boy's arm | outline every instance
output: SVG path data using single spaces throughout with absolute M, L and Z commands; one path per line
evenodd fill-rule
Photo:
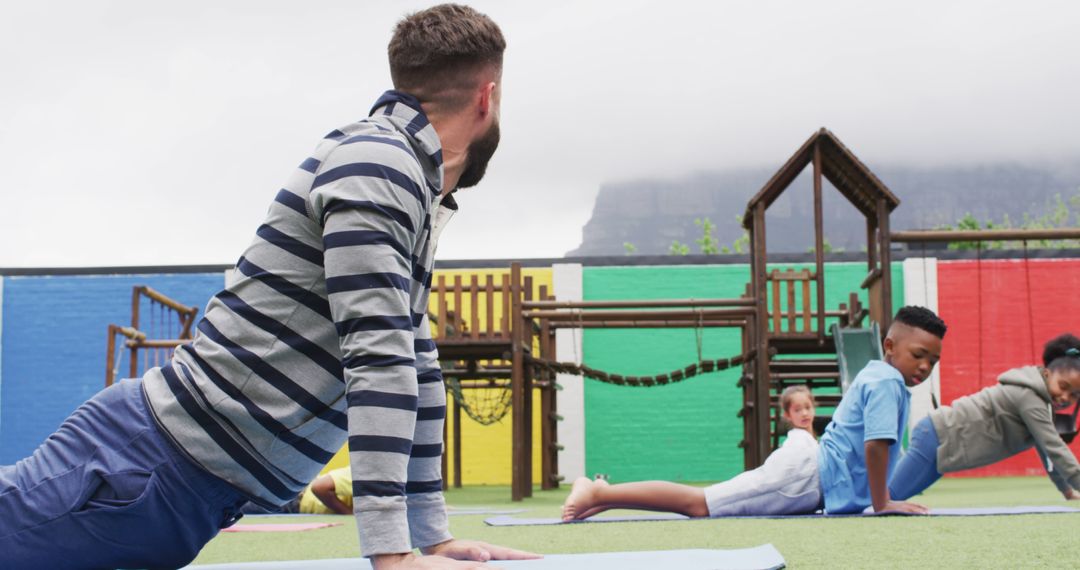
M 311 485 L 311 491 L 319 501 L 336 513 L 346 515 L 353 513 L 352 508 L 347 505 L 338 498 L 335 483 L 332 477 L 327 473 L 315 479 Z
M 929 511 L 925 506 L 914 503 L 890 500 L 888 488 L 889 449 L 902 437 L 902 431 L 898 426 L 905 402 L 903 392 L 904 388 L 902 380 L 877 382 L 867 387 L 863 394 L 864 434 L 864 449 L 868 487 L 872 505 L 875 512 L 889 511 L 916 514 L 925 514 Z
M 887 484 L 888 474 L 889 450 L 892 440 L 883 439 L 865 440 L 865 452 L 867 476 L 872 505 L 875 512 L 897 512 L 917 514 L 924 514 L 929 513 L 927 507 L 915 503 L 900 501 L 892 501 L 890 497 Z

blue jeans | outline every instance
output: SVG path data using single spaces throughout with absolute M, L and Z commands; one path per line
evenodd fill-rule
M 4 568 L 54 568 L 179 567 L 188 564 L 218 531 L 234 522 L 246 498 L 232 486 L 196 466 L 165 439 L 148 410 L 140 380 L 126 380 L 103 390 L 81 406 L 29 457 L 13 465 L 0 467 L 0 564 Z
M 917 423 L 911 434 L 908 450 L 901 458 L 889 479 L 888 486 L 891 500 L 904 500 L 921 493 L 941 477 L 937 467 L 936 457 L 939 444 L 938 436 L 930 418 L 926 417 Z

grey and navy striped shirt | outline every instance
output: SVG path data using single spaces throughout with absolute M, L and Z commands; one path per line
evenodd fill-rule
M 442 199 L 442 157 L 440 140 L 414 97 L 390 90 L 377 101 L 370 117 L 330 133 L 280 190 L 225 289 L 209 302 L 193 343 L 178 350 L 169 366 L 147 372 L 144 382 L 148 400 L 160 426 L 192 460 L 265 505 L 283 504 L 298 495 L 348 438 L 354 495 L 362 551 L 366 555 L 406 552 L 450 539 L 441 487 L 441 455 L 446 396 L 426 315 L 436 239 L 455 206 L 451 198 Z

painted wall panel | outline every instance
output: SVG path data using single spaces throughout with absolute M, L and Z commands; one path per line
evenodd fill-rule
M 585 385 L 586 415 L 586 465 L 588 474 L 603 473 L 618 481 L 656 479 L 695 481 L 726 479 L 742 471 L 742 450 L 736 446 L 742 435 L 741 420 L 736 417 L 741 395 L 735 383 L 740 371 L 730 370 L 696 377 L 675 385 L 650 388 L 633 388 L 613 386 L 590 380 Z M 714 266 L 620 267 L 585 268 L 584 276 L 585 299 L 735 298 L 743 293 L 749 277 L 748 265 Z M 590 366 L 615 373 L 649 375 L 684 367 L 697 360 L 697 335 L 693 329 L 613 330 L 588 329 L 584 335 L 584 362 Z M 826 267 L 826 306 L 832 308 L 848 300 L 849 293 L 858 290 L 865 304 L 865 292 L 857 288 L 867 273 L 864 263 L 832 263 Z M 701 334 L 702 356 L 708 359 L 737 355 L 741 347 L 738 329 L 710 329 Z M 894 306 L 899 306 L 903 299 L 902 264 L 894 264 Z M 776 265 L 778 269 L 808 265 Z
M 948 404 L 957 398 L 996 384 L 998 375 L 1009 368 L 1040 363 L 1043 342 L 1063 332 L 1080 333 L 1080 260 L 1033 259 L 1027 262 L 1020 260 L 944 261 L 938 263 L 939 301 L 942 317 L 950 327 L 943 346 L 941 366 L 941 391 L 943 403 Z M 1044 473 L 1033 450 L 987 467 L 961 472 L 957 476 L 1039 475 Z M 1080 452 L 1080 439 L 1070 446 L 1074 453 Z
M 200 307 L 200 314 L 207 301 L 223 286 L 222 273 L 203 274 L 93 276 L 4 277 L 3 315 L 4 336 L 0 341 L 2 389 L 0 396 L 0 464 L 10 464 L 30 454 L 80 404 L 104 387 L 105 374 L 106 327 L 109 323 L 130 324 L 131 288 L 135 285 L 148 285 L 185 304 Z
M 511 481 L 511 439 L 513 408 L 501 421 L 489 426 L 483 426 L 462 414 L 462 480 L 464 484 L 489 484 L 508 485 Z M 533 437 L 533 480 L 539 483 L 540 471 L 540 418 L 539 391 L 534 391 Z M 436 283 L 440 276 L 445 276 L 448 283 L 452 284 L 455 276 L 461 276 L 466 285 L 473 274 L 477 275 L 480 283 L 484 282 L 485 276 L 489 274 L 499 275 L 506 273 L 506 269 L 461 269 L 457 270 L 436 270 L 435 275 Z M 522 275 L 533 278 L 534 298 L 538 296 L 540 287 L 545 286 L 550 295 L 552 291 L 552 270 L 548 268 L 523 268 Z M 468 392 L 481 398 L 502 396 L 502 389 L 476 389 Z M 462 317 L 467 322 L 471 321 L 471 307 L 464 303 Z M 502 317 L 502 308 L 497 302 L 494 312 L 494 320 Z M 450 452 L 450 460 L 453 461 L 452 440 L 448 445 Z M 482 323 L 487 317 L 482 311 L 479 318 Z M 448 418 L 450 427 L 453 419 Z

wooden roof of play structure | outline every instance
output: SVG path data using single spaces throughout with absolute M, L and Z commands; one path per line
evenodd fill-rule
M 761 202 L 767 209 L 814 159 L 815 148 L 820 152 L 822 175 L 863 214 L 869 218 L 877 218 L 877 200 L 883 199 L 890 214 L 901 202 L 834 134 L 823 127 L 809 138 L 749 202 L 743 219 L 744 227 L 750 228 L 753 220 L 752 211 Z
M 889 327 L 892 311 L 890 215 L 900 204 L 899 199 L 830 131 L 821 127 L 796 151 L 748 203 L 743 221 L 749 235 L 751 258 L 751 280 L 748 297 L 753 299 L 756 312 L 743 342 L 759 356 L 753 362 L 743 415 L 745 419 L 745 463 L 748 468 L 759 465 L 769 453 L 770 418 L 767 413 L 773 406 L 773 391 L 779 393 L 789 382 L 806 383 L 819 379 L 840 378 L 836 360 L 813 355 L 836 352 L 840 328 L 828 326 L 831 318 L 838 318 L 838 326 L 858 329 L 863 338 L 877 337 Z M 825 234 L 823 208 L 824 180 L 828 180 L 866 220 L 867 275 L 860 285 L 868 302 L 868 310 L 861 309 L 860 292 L 847 290 L 850 307 L 841 304 L 838 311 L 826 307 L 825 276 Z M 766 211 L 806 168 L 812 165 L 814 267 L 782 270 L 769 267 L 766 234 Z M 866 316 L 878 326 L 862 327 L 861 323 Z

